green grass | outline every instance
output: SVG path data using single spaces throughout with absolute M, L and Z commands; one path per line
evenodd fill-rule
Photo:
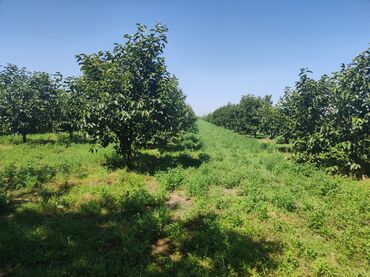
M 39 276 L 222 276 L 230 275 L 251 276 L 367 276 L 369 272 L 370 246 L 370 194 L 369 183 L 331 176 L 310 166 L 295 164 L 273 144 L 242 136 L 199 120 L 199 135 L 188 134 L 179 141 L 172 143 L 165 148 L 141 151 L 128 170 L 121 159 L 114 154 L 113 148 L 101 149 L 95 154 L 89 152 L 90 146 L 84 139 L 70 141 L 65 135 L 31 135 L 27 145 L 20 144 L 19 137 L 6 136 L 0 139 L 0 275 Z

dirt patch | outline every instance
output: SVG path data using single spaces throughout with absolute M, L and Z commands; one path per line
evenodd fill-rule
M 165 202 L 166 207 L 167 207 L 171 210 L 171 215 L 170 217 L 172 221 L 177 221 L 181 219 L 184 216 L 191 206 L 192 202 L 191 198 L 187 197 L 184 191 L 175 191 L 175 192 L 171 192 L 168 196 L 166 201 Z
M 235 188 L 223 188 L 222 191 L 224 195 L 226 195 L 237 196 L 238 194 L 238 190 Z
M 87 193 L 82 194 L 81 199 L 83 202 L 88 202 L 94 199 L 94 197 L 91 193 L 87 192 Z
M 278 220 L 281 222 L 288 224 L 298 224 L 297 220 L 296 220 L 288 215 L 284 213 L 278 213 L 275 211 L 271 211 L 267 214 L 272 218 Z
M 173 248 L 171 243 L 171 239 L 167 238 L 160 238 L 156 243 L 152 245 L 152 250 L 151 254 L 154 256 L 168 255 L 169 254 L 173 251 Z
M 103 180 L 103 183 L 107 185 L 112 185 L 118 182 L 118 180 L 117 176 L 108 176 L 110 175 L 106 176 Z
M 81 178 L 73 177 L 74 176 L 70 177 L 67 181 L 68 185 L 71 187 L 80 185 L 84 182 L 83 181 Z M 55 186 L 59 188 L 62 184 L 58 183 L 55 183 Z
M 81 179 L 76 179 L 76 181 L 79 180 L 80 184 L 83 185 L 89 185 L 93 186 L 97 185 L 101 183 L 101 178 L 98 177 L 94 175 L 90 175 L 85 178 Z
M 158 190 L 159 185 L 157 181 L 153 178 L 148 176 L 146 176 L 144 180 L 144 181 L 146 185 L 146 187 L 149 192 L 149 193 L 153 194 L 154 193 Z
M 174 191 L 176 192 L 171 192 L 167 198 L 165 204 L 169 209 L 174 210 L 179 208 L 180 207 L 184 208 L 188 207 L 191 203 L 191 199 L 185 195 L 186 194 L 182 191 Z
M 81 179 L 79 179 L 81 184 L 94 186 L 99 185 L 104 185 L 102 184 L 109 185 L 114 185 L 120 182 L 121 174 L 121 172 L 120 171 L 116 171 L 108 174 L 104 176 L 89 175 L 85 178 Z
M 101 183 L 108 185 L 113 185 L 119 183 L 122 173 L 121 171 L 115 171 L 117 172 L 113 172 L 105 176 L 100 182 Z

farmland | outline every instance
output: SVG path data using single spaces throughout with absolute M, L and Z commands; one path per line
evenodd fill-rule
M 239 103 L 228 103 L 199 118 L 188 103 L 178 78 L 168 70 L 164 53 L 167 43 L 168 27 L 157 22 L 151 30 L 142 24 L 136 24 L 136 32 L 126 35 L 110 49 L 75 56 L 80 71 L 78 75 L 66 77 L 59 73 L 31 71 L 14 64 L 1 65 L 0 78 L 0 276 L 368 276 L 370 255 L 370 83 L 370 49 L 365 50 L 335 72 L 314 80 L 309 69 L 302 67 L 294 86 L 287 89 L 275 104 L 271 95 L 242 94 Z
M 369 182 L 331 175 L 308 164 L 297 164 L 288 154 L 277 151 L 275 143 L 265 143 L 213 125 L 202 120 L 197 120 L 198 134 L 187 132 L 164 148 L 142 149 L 133 157 L 131 166 L 127 167 L 111 145 L 91 154 L 89 140 L 79 134 L 72 138 L 63 133 L 55 134 L 29 135 L 27 144 L 22 144 L 21 136 L 8 135 L 0 137 L 0 181 L 7 191 L 2 191 L 0 201 L 0 275 L 47 276 L 178 275 L 182 276 L 197 275 L 269 275 L 286 276 L 290 275 L 365 276 L 369 273 Z

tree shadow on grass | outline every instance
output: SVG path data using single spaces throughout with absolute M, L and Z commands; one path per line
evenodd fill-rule
M 209 160 L 208 154 L 201 152 L 202 153 L 194 152 L 186 152 L 166 153 L 158 155 L 152 153 L 144 152 L 138 152 L 129 165 L 121 156 L 115 154 L 111 156 L 106 156 L 106 165 L 109 169 L 114 170 L 120 168 L 128 167 L 130 170 L 135 171 L 141 173 L 147 173 L 152 175 L 159 171 L 162 171 L 180 166 L 185 168 L 190 167 L 198 167 L 204 162 Z
M 17 211 L 11 216 L 0 218 L 0 275 L 35 276 L 129 276 L 141 276 L 151 261 L 151 246 L 161 234 L 162 225 L 166 222 L 167 218 L 163 205 L 144 191 L 137 191 L 127 195 L 122 202 L 108 195 L 98 199 L 92 199 L 74 211 L 65 211 L 56 204 L 48 202 L 41 202 L 38 207 L 23 208 Z
M 237 273 L 243 276 L 256 272 L 265 274 L 270 271 L 276 268 L 277 264 L 274 256 L 281 252 L 281 244 L 273 241 L 259 240 L 255 240 L 245 235 L 221 227 L 217 221 L 217 216 L 213 214 L 202 215 L 181 224 L 181 229 L 173 239 L 173 243 L 180 246 L 177 249 L 169 247 L 172 251 L 172 258 L 169 258 L 168 254 L 157 261 L 163 261 L 159 266 L 160 270 L 157 272 L 169 276 L 176 276 L 185 272 L 188 276 L 226 276 Z M 177 253 L 177 258 L 174 259 L 174 253 Z
M 215 214 L 202 215 L 185 222 L 172 222 L 162 200 L 155 198 L 142 189 L 129 191 L 121 200 L 109 194 L 103 194 L 86 202 L 78 208 L 67 209 L 52 201 L 44 200 L 36 206 L 21 207 L 10 216 L 0 217 L 0 275 L 33 276 L 179 276 L 227 275 L 231 273 L 245 275 L 253 271 L 264 273 L 272 270 L 277 266 L 272 256 L 280 252 L 280 246 L 277 242 L 258 241 L 221 227 Z M 169 238 L 170 247 L 165 251 L 154 251 L 158 241 L 164 238 Z
M 158 149 L 161 153 L 166 152 L 170 152 L 187 151 L 185 150 L 192 151 L 197 151 L 201 149 L 203 145 L 203 144 L 199 138 L 195 133 L 188 133 L 180 137 L 172 139 L 171 141 L 157 146 Z

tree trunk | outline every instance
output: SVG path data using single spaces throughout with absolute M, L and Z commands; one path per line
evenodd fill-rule
M 131 165 L 132 159 L 132 153 L 131 142 L 127 139 L 123 140 L 125 141 L 121 141 L 120 146 L 121 154 L 124 159 L 125 162 L 128 167 L 132 166 Z
M 126 158 L 127 166 L 130 167 L 131 167 L 132 163 L 132 155 L 131 150 L 127 150 L 129 151 L 126 153 Z

